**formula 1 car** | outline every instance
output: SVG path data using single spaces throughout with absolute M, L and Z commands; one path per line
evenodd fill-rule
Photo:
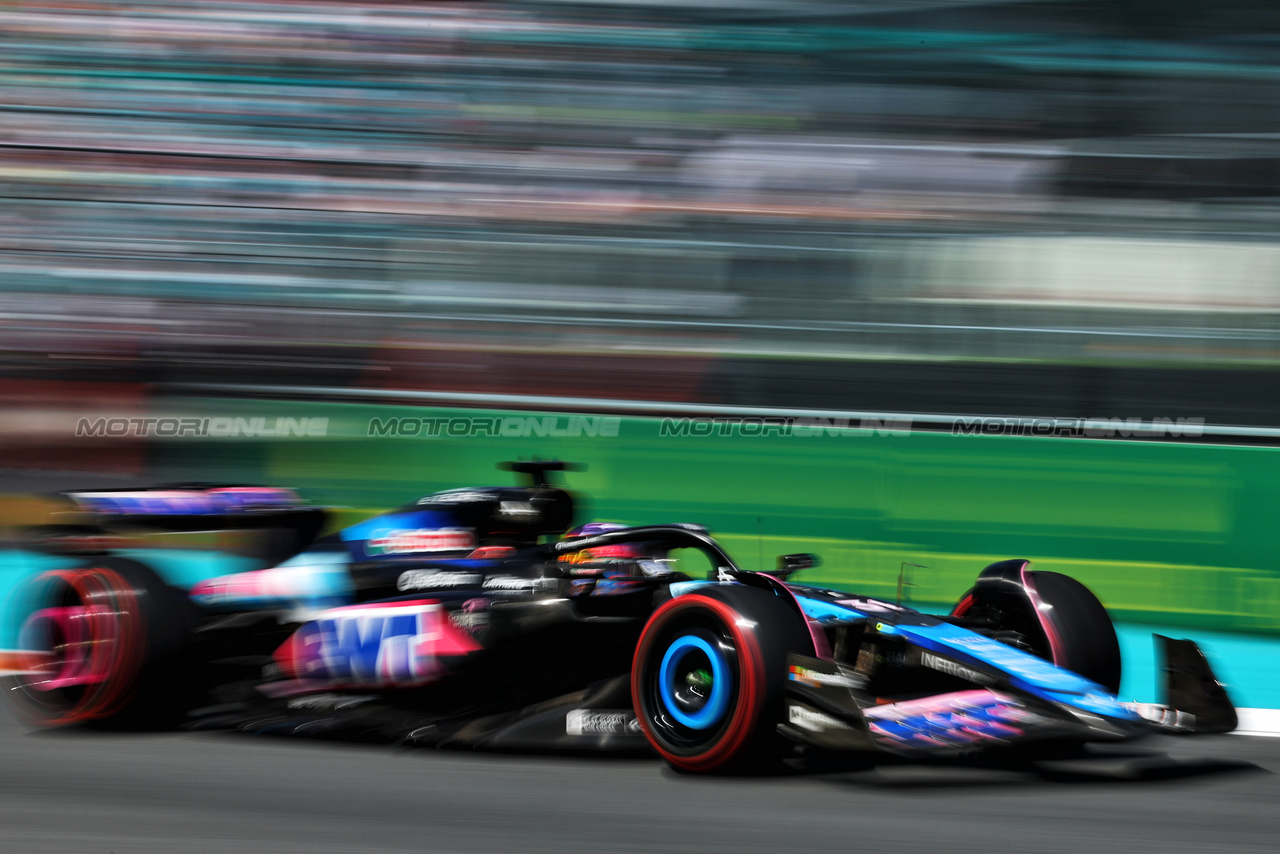
M 509 463 L 532 480 L 529 486 L 446 490 L 321 538 L 324 510 L 305 506 L 289 489 L 225 486 L 68 493 L 69 517 L 33 533 L 30 546 L 50 561 L 24 591 L 19 639 L 4 691 L 21 715 L 38 726 L 74 725 L 230 727 L 259 732 L 395 739 L 404 743 L 523 749 L 653 750 L 677 769 L 697 773 L 773 765 L 800 751 L 856 751 L 912 757 L 1127 739 L 1149 731 L 1220 732 L 1235 728 L 1235 711 L 1194 642 L 1164 639 L 1168 698 L 1162 706 L 1119 702 L 1120 651 L 1107 611 L 1081 583 L 1015 559 L 990 565 L 949 615 L 930 616 L 892 602 L 794 583 L 789 577 L 818 561 L 814 555 L 784 555 L 773 572 L 747 572 L 699 525 L 586 525 L 573 530 L 574 498 L 547 479 L 562 463 Z M 202 578 L 185 589 L 135 542 L 144 532 L 208 531 L 265 542 L 266 568 Z M 699 559 L 705 570 L 698 578 L 686 570 Z

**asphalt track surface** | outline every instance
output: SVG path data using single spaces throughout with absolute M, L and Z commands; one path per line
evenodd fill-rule
M 211 732 L 128 734 L 69 731 L 30 733 L 6 711 L 0 712 L 0 851 L 121 854 L 128 852 L 586 852 L 829 851 L 872 852 L 1168 852 L 1275 851 L 1280 841 L 1280 739 L 1225 736 L 1153 738 L 1091 759 L 1015 768 L 977 767 L 962 763 L 896 766 L 769 778 L 709 778 L 677 775 L 655 760 L 438 751 Z

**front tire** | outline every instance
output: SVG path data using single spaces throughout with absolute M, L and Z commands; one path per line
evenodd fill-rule
M 708 588 L 670 600 L 655 611 L 641 634 L 632 667 L 632 695 L 639 724 L 651 746 L 673 767 L 684 772 L 747 771 L 767 769 L 780 757 L 783 743 L 776 731 L 784 713 L 783 692 L 789 651 L 813 655 L 812 643 L 804 619 L 793 606 L 771 591 L 734 585 Z
M 1051 623 L 1057 634 L 1057 648 L 1053 657 L 1054 663 L 1096 682 L 1115 694 L 1119 693 L 1122 671 L 1121 651 L 1114 626 L 1106 609 L 1092 592 L 1083 584 L 1067 575 L 1051 572 L 1035 571 L 1032 575 L 1040 600 L 1051 607 Z
M 1114 694 L 1118 693 L 1121 679 L 1121 654 L 1114 626 L 1104 606 L 1085 585 L 1068 576 L 1056 572 L 1018 570 L 1022 575 L 984 584 L 984 577 L 993 570 L 1013 565 L 1025 566 L 1025 561 L 1009 561 L 987 567 L 976 586 L 965 594 L 951 614 L 976 622 L 979 626 L 1015 632 L 1023 639 L 1022 648 L 1101 685 Z

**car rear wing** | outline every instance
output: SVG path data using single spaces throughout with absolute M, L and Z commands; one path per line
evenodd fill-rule
M 233 515 L 306 506 L 304 500 L 294 491 L 287 488 L 232 485 L 180 484 L 143 488 L 100 490 L 68 491 L 59 494 L 71 501 L 79 511 L 103 517 L 117 516 L 168 518 Z
M 53 512 L 47 523 L 22 529 L 26 547 L 59 554 L 90 554 L 110 550 L 116 536 L 150 532 L 169 533 L 212 531 L 258 531 L 271 535 L 263 546 L 269 559 L 283 559 L 316 540 L 329 516 L 323 507 L 309 506 L 294 490 L 272 487 L 196 484 L 183 484 L 145 488 L 61 492 L 58 497 L 66 502 L 65 509 Z

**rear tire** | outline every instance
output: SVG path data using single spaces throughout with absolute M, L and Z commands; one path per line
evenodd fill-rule
M 173 723 L 185 706 L 187 691 L 183 655 L 188 635 L 185 595 L 167 585 L 146 565 L 122 558 L 104 557 L 81 569 L 48 571 L 36 577 L 28 591 L 29 613 L 22 627 L 20 645 L 28 674 L 3 678 L 4 691 L 18 715 L 29 724 L 45 728 L 90 724 L 127 728 L 152 728 Z
M 690 773 L 763 771 L 777 767 L 785 744 L 776 731 L 785 711 L 783 697 L 789 651 L 813 655 L 812 641 L 803 618 L 794 607 L 772 592 L 744 586 L 728 585 L 701 589 L 668 601 L 654 612 L 642 633 L 632 666 L 632 696 L 639 724 L 651 746 L 675 769 Z

